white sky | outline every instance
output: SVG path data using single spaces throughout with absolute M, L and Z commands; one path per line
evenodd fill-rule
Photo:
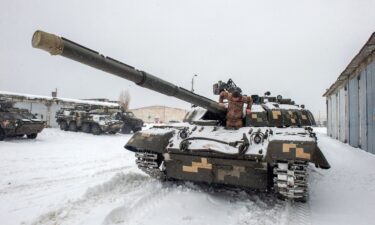
M 116 59 L 183 87 L 190 89 L 192 74 L 198 74 L 195 87 L 196 92 L 216 100 L 217 96 L 212 95 L 212 84 L 220 80 L 231 78 L 248 94 L 261 94 L 269 90 L 273 94 L 295 99 L 297 103 L 303 103 L 315 113 L 325 112 L 325 99 L 321 97 L 324 92 L 334 81 L 375 30 L 375 0 L 313 0 L 253 1 L 193 0 L 185 1 L 173 0 L 95 1 L 91 0 L 81 1 L 32 1 L 0 0 L 0 90 L 43 95 L 49 95 L 54 88 L 58 88 L 60 97 L 75 98 L 92 98 L 103 97 L 116 100 L 121 90 L 128 89 L 132 95 L 131 108 L 153 105 L 163 105 L 187 108 L 189 104 L 142 88 L 130 82 L 61 57 L 51 57 L 47 53 L 31 48 L 31 38 L 34 31 L 39 29 L 62 36 Z

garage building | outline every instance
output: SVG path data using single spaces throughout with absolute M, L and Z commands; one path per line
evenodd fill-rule
M 348 143 L 353 146 L 375 154 L 375 33 L 373 33 L 370 38 L 337 79 L 323 95 L 326 99 L 327 107 L 327 129 L 328 135 L 343 142 Z

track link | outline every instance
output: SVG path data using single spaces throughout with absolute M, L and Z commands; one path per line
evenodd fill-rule
M 307 169 L 308 163 L 303 161 L 293 161 L 291 162 L 278 162 L 273 171 L 274 175 L 274 188 L 276 193 L 281 197 L 287 199 L 291 199 L 299 201 L 306 201 L 308 192 L 307 181 L 308 176 Z
M 167 179 L 164 171 L 164 165 L 163 160 L 159 157 L 161 157 L 159 154 L 150 152 L 138 152 L 136 153 L 135 154 L 136 159 L 135 161 L 139 169 L 140 169 L 147 174 L 152 177 L 158 179 L 163 180 Z

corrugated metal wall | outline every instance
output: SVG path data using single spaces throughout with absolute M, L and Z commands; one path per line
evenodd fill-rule
M 338 93 L 338 104 L 339 108 L 338 113 L 338 139 L 343 142 L 346 142 L 346 132 L 347 128 L 346 121 L 346 104 L 347 106 L 346 97 L 346 91 L 343 86 L 343 88 L 340 89 Z
M 328 134 L 333 138 L 338 139 L 343 142 L 348 141 L 350 145 L 354 146 L 375 154 L 375 61 L 365 67 L 359 75 L 349 80 L 346 85 L 347 91 L 344 87 L 340 88 L 334 93 L 327 97 L 328 122 L 327 127 Z
M 367 137 L 368 135 L 367 142 L 367 150 L 370 152 L 375 154 L 375 101 L 375 61 L 372 62 L 372 63 L 368 65 L 366 69 L 367 85 Z
M 327 134 L 331 136 L 332 132 L 332 121 L 331 123 L 332 119 L 332 101 L 331 96 L 328 96 L 327 99 L 327 103 L 326 101 L 327 107 Z
M 360 128 L 360 132 L 359 147 L 365 150 L 367 149 L 367 114 L 366 95 L 366 72 L 364 69 L 360 74 L 358 78 L 360 79 L 359 82 L 359 116 L 360 124 L 359 122 Z
M 349 144 L 355 147 L 359 147 L 359 142 L 360 134 L 359 136 L 360 131 L 359 118 L 359 80 L 356 78 L 349 80 L 348 90 L 349 102 L 348 101 L 349 107 Z
M 327 98 L 328 116 L 327 131 L 330 136 L 343 142 L 347 142 L 349 138 L 349 120 L 348 116 L 350 108 L 348 104 L 349 98 L 347 91 L 344 89 L 347 87 L 341 87 L 336 93 L 331 95 Z
M 337 117 L 338 113 L 337 94 L 332 94 L 329 99 L 330 110 L 329 115 L 330 115 L 330 119 L 328 122 L 328 123 L 330 127 L 329 131 L 329 135 L 333 138 L 337 139 L 338 137 L 337 133 L 338 135 Z
M 333 96 L 332 101 L 333 99 L 332 106 L 332 122 L 333 138 L 338 139 L 339 135 L 339 100 L 339 96 L 338 92 Z

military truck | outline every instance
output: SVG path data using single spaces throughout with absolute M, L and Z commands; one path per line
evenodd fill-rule
M 124 148 L 135 153 L 136 163 L 140 169 L 151 176 L 162 180 L 173 179 L 224 185 L 263 190 L 272 190 L 281 198 L 305 201 L 308 195 L 307 168 L 310 163 L 318 168 L 329 169 L 330 165 L 317 145 L 317 138 L 313 130 L 314 120 L 310 111 L 294 103 L 291 99 L 284 99 L 280 96 L 273 97 L 268 93 L 262 96 L 252 95 L 253 103 L 252 112 L 243 117 L 245 125 L 238 129 L 225 129 L 227 108 L 208 98 L 197 94 L 128 65 L 113 59 L 61 37 L 40 31 L 35 31 L 32 41 L 32 46 L 46 51 L 53 55 L 60 55 L 109 73 L 133 82 L 140 86 L 187 102 L 197 106 L 187 115 L 185 123 L 156 126 L 148 130 L 136 132 L 126 144 Z M 231 80 L 227 82 L 219 82 L 214 85 L 214 94 L 224 91 L 231 92 L 236 86 Z
M 28 139 L 35 139 L 39 133 L 43 130 L 45 126 L 44 122 L 38 119 L 26 109 L 22 109 L 14 107 L 12 102 L 4 99 L 0 100 L 0 141 L 4 140 L 7 137 L 22 137 L 26 135 Z
M 124 111 L 126 112 L 120 111 L 119 111 L 115 114 L 116 116 L 115 118 L 124 122 L 124 124 L 121 130 L 121 133 L 126 134 L 130 134 L 132 130 L 133 132 L 134 133 L 141 131 L 144 123 L 141 119 L 135 117 L 134 113 L 130 111 Z
M 123 126 L 123 122 L 114 118 L 114 116 L 110 114 L 106 114 L 95 111 L 90 111 L 86 109 L 81 107 L 75 108 L 62 108 L 56 112 L 56 121 L 59 125 L 60 129 L 66 131 L 71 131 L 75 132 L 80 131 L 87 133 L 91 133 L 95 135 L 99 135 L 103 133 L 107 133 L 114 134 L 118 132 Z

